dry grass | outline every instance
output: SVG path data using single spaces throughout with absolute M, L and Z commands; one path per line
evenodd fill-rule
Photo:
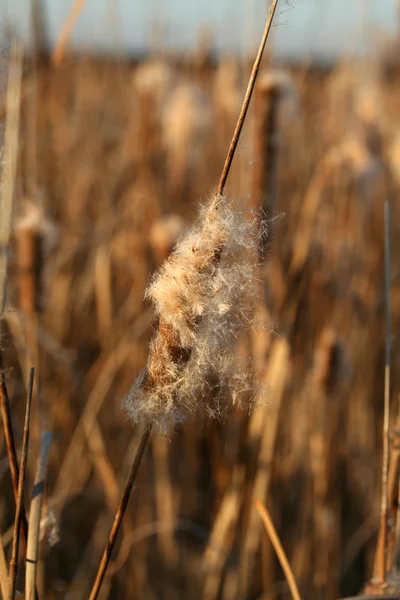
M 165 440 L 154 438 L 152 453 L 145 457 L 123 529 L 104 582 L 103 597 L 134 598 L 274 598 L 290 594 L 271 547 L 263 541 L 261 523 L 252 500 L 266 500 L 302 597 L 313 599 L 355 594 L 371 575 L 379 517 L 384 357 L 384 242 L 383 205 L 391 188 L 398 194 L 397 124 L 400 115 L 399 74 L 381 64 L 374 70 L 344 64 L 327 73 L 307 68 L 292 70 L 290 82 L 297 95 L 295 106 L 282 96 L 274 108 L 274 130 L 280 137 L 268 182 L 253 176 L 265 140 L 256 139 L 267 126 L 260 111 L 250 112 L 225 194 L 253 207 L 264 200 L 261 187 L 268 187 L 275 203 L 260 284 L 262 298 L 253 329 L 238 339 L 237 358 L 243 365 L 251 359 L 260 395 L 267 394 L 267 404 L 248 413 L 234 407 L 225 421 L 200 424 L 190 419 Z M 201 78 L 191 65 L 167 62 L 149 84 L 138 89 L 138 66 L 114 61 L 102 62 L 65 55 L 56 70 L 43 64 L 37 72 L 37 190 L 31 201 L 44 207 L 60 233 L 47 254 L 37 322 L 40 398 L 53 437 L 42 516 L 55 515 L 60 541 L 52 546 L 45 535 L 39 540 L 37 511 L 35 515 L 35 542 L 40 562 L 37 585 L 42 598 L 87 598 L 139 435 L 124 420 L 119 401 L 146 363 L 151 321 L 143 298 L 149 279 L 184 224 L 191 224 L 197 199 L 211 196 L 237 116 L 220 92 L 222 78 L 239 98 L 245 89 L 239 77 L 221 75 L 222 66 L 202 65 Z M 17 447 L 21 446 L 27 357 L 26 320 L 19 303 L 19 290 L 25 283 L 14 258 L 10 265 L 9 290 L 10 308 L 3 321 L 3 351 Z M 193 91 L 187 95 L 193 121 L 206 127 L 206 136 L 193 127 L 186 134 L 195 154 L 177 149 L 175 164 L 171 136 L 166 144 L 163 107 L 171 107 L 176 86 L 165 81 L 178 80 Z M 22 213 L 24 197 L 30 196 L 29 97 L 23 95 L 16 210 Z M 9 471 L 2 469 L 1 529 L 6 555 L 10 557 L 14 511 Z M 396 265 L 399 213 L 394 193 L 392 205 L 393 266 L 392 297 L 392 330 L 398 331 L 400 300 Z M 392 413 L 396 416 L 398 342 L 393 336 Z M 209 128 L 203 105 L 192 100 L 204 97 L 216 127 Z M 164 225 L 171 214 L 180 216 L 179 226 L 165 232 Z M 396 514 L 395 484 L 388 499 L 391 513 Z M 33 73 L 27 72 L 23 87 L 28 90 Z M 259 197 L 247 200 L 252 184 Z M 271 146 L 262 158 L 271 165 Z M 27 465 L 30 484 L 35 465 Z

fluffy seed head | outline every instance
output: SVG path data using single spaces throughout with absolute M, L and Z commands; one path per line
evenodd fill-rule
M 179 241 L 174 251 L 158 272 L 145 294 L 153 303 L 158 319 L 158 329 L 151 343 L 147 367 L 144 375 L 137 380 L 125 399 L 125 407 L 133 422 L 152 423 L 160 432 L 186 419 L 189 414 L 220 416 L 228 406 L 227 397 L 237 402 L 247 399 L 250 385 L 248 368 L 240 369 L 235 358 L 234 347 L 239 331 L 251 323 L 254 268 L 257 242 L 256 223 L 247 221 L 239 210 L 234 210 L 226 198 L 216 195 L 202 209 L 198 223 Z

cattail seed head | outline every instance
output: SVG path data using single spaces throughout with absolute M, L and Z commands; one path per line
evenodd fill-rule
M 250 388 L 249 369 L 239 369 L 234 354 L 235 341 L 240 330 L 251 323 L 254 268 L 254 259 L 257 242 L 256 228 L 260 221 L 248 222 L 239 210 L 235 210 L 224 196 L 216 195 L 202 208 L 198 223 L 178 242 L 174 251 L 158 272 L 145 294 L 153 303 L 158 320 L 158 330 L 152 342 L 145 374 L 137 380 L 125 399 L 125 408 L 132 421 L 153 425 L 160 431 L 165 431 L 175 424 L 183 421 L 191 414 L 216 417 L 223 414 L 228 406 L 227 397 L 238 403 L 245 398 Z

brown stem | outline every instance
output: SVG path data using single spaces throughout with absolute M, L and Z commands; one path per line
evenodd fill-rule
M 256 501 L 255 504 L 266 530 L 273 547 L 276 553 L 288 583 L 289 588 L 291 592 L 293 600 L 301 600 L 301 598 L 294 575 L 279 538 L 269 513 L 265 505 L 261 501 Z
M 264 50 L 271 26 L 278 2 L 278 0 L 273 0 L 266 23 L 263 35 L 253 67 L 243 103 L 232 139 L 225 162 L 217 190 L 218 194 L 222 194 L 224 190 L 230 169 L 235 153 L 250 102 L 254 88 Z
M 101 586 L 116 540 L 126 509 L 132 488 L 136 479 L 141 462 L 151 434 L 152 427 L 150 424 L 144 431 L 142 435 L 127 478 L 121 500 L 117 510 L 106 547 L 103 554 L 92 590 L 90 594 L 89 600 L 95 600 L 98 596 Z
M 22 449 L 18 486 L 18 490 L 14 525 L 12 554 L 10 563 L 9 582 L 9 600 L 14 600 L 16 589 L 16 582 L 18 562 L 19 540 L 20 527 L 23 510 L 23 495 L 25 480 L 29 438 L 30 420 L 33 392 L 34 372 L 34 368 L 31 368 L 30 372 L 28 392 L 26 407 Z
M 373 578 L 381 583 L 386 581 L 387 564 L 388 520 L 388 483 L 389 461 L 389 442 L 390 420 L 390 381 L 391 359 L 391 335 L 390 302 L 391 267 L 390 263 L 391 257 L 390 220 L 390 206 L 388 201 L 385 201 L 385 303 L 386 335 L 385 377 L 384 382 L 384 412 L 383 435 L 382 479 L 381 502 L 381 520 L 374 565 Z
M 256 125 L 255 142 L 255 155 L 257 159 L 254 164 L 253 171 L 252 191 L 250 199 L 250 208 L 260 212 L 260 217 L 269 222 L 273 218 L 278 196 L 278 186 L 277 182 L 278 170 L 278 115 L 280 92 L 279 88 L 268 82 L 261 81 L 255 96 Z M 259 246 L 259 252 L 261 261 L 265 256 L 267 242 L 271 243 L 269 231 L 263 230 L 260 237 Z
M 12 425 L 10 403 L 5 379 L 2 353 L 0 351 L 0 409 L 3 423 L 7 453 L 11 475 L 15 501 L 17 504 L 18 498 L 19 470 L 16 449 Z M 21 535 L 25 551 L 26 551 L 27 537 L 27 522 L 24 508 L 22 508 L 21 523 Z
M 51 59 L 53 64 L 57 66 L 61 63 L 67 44 L 73 29 L 85 5 L 85 0 L 74 0 L 73 4 L 63 24 L 62 29 L 52 52 Z

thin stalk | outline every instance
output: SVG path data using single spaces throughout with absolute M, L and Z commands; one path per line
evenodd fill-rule
M 57 40 L 51 56 L 52 63 L 57 66 L 61 63 L 65 50 L 67 44 L 73 29 L 85 5 L 85 0 L 74 0 L 70 10 L 63 24 L 60 35 Z
M 19 468 L 14 437 L 13 432 L 9 397 L 5 379 L 3 358 L 0 350 L 0 410 L 2 418 L 8 459 L 10 468 L 12 482 L 15 501 L 17 504 L 18 498 Z M 27 522 L 24 508 L 22 506 L 21 522 L 21 534 L 24 547 L 26 550 L 27 538 Z
M 255 504 L 266 530 L 270 540 L 278 558 L 287 581 L 293 600 L 301 600 L 301 598 L 294 575 L 279 538 L 271 518 L 265 506 L 260 501 L 256 501 Z
M 278 0 L 273 0 L 266 23 L 262 38 L 253 67 L 238 120 L 228 152 L 223 169 L 217 190 L 219 194 L 223 193 L 239 139 L 247 113 L 257 77 L 261 61 L 266 43 L 273 20 L 274 15 L 278 4 Z
M 12 553 L 10 564 L 9 581 L 9 600 L 14 600 L 16 589 L 16 583 L 18 563 L 19 543 L 19 536 L 21 520 L 23 508 L 23 496 L 25 480 L 28 451 L 30 424 L 30 418 L 33 393 L 34 367 L 30 371 L 28 393 L 26 407 L 24 427 L 22 450 L 19 475 L 17 502 L 14 526 Z
M 3 537 L 0 531 L 0 589 L 2 598 L 7 598 L 8 590 L 8 568 L 5 554 L 4 550 L 4 546 Z
M 115 516 L 107 544 L 102 557 L 93 587 L 90 596 L 90 600 L 95 600 L 98 596 L 111 555 L 125 513 L 132 488 L 135 482 L 144 453 L 150 438 L 152 427 L 148 426 L 143 432 L 126 481 L 122 497 Z
M 6 123 L 4 145 L 4 152 L 2 158 L 3 165 L 0 192 L 0 316 L 4 313 L 6 302 L 6 284 L 8 261 L 8 248 L 11 228 L 11 224 L 17 166 L 20 119 L 21 89 L 23 61 L 23 49 L 17 42 L 13 42 L 11 51 L 6 101 Z
M 400 569 L 400 478 L 398 483 L 397 506 L 396 517 L 395 536 L 395 540 L 393 556 L 392 563 L 392 571 L 397 573 Z
M 40 523 L 46 476 L 52 436 L 51 432 L 44 432 L 41 440 L 40 453 L 38 458 L 37 469 L 33 488 L 29 522 L 28 540 L 26 558 L 25 600 L 31 600 L 35 598 L 36 590 L 36 576 L 38 556 Z
M 272 220 L 277 200 L 278 183 L 277 179 L 278 173 L 278 121 L 280 90 L 270 82 L 260 82 L 255 97 L 256 127 L 255 137 L 255 155 L 257 159 L 253 168 L 252 192 L 250 199 L 250 209 L 261 209 L 262 218 L 268 221 Z M 261 261 L 265 256 L 267 243 L 271 243 L 270 231 L 262 231 L 259 243 L 259 253 Z
M 391 357 L 391 326 L 390 303 L 391 271 L 391 251 L 390 228 L 390 204 L 386 200 L 385 205 L 385 286 L 385 329 L 386 333 L 385 350 L 384 402 L 383 443 L 381 506 L 381 519 L 374 568 L 374 578 L 383 583 L 386 581 L 387 560 L 388 522 L 388 484 L 390 432 L 390 379 Z

